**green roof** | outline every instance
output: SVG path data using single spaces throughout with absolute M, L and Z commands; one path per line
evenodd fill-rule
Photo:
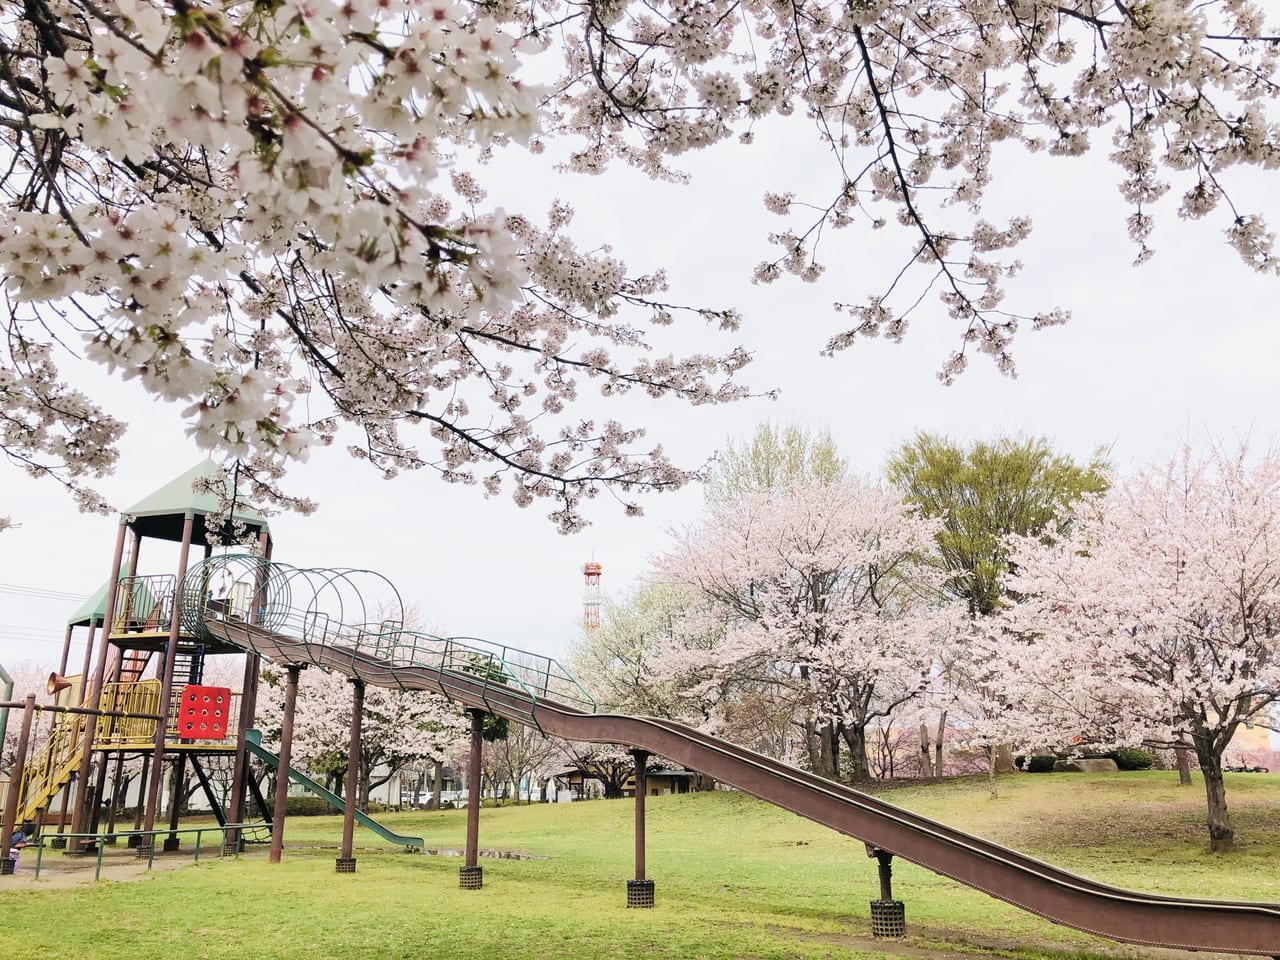
M 220 468 L 213 460 L 208 459 L 169 482 L 122 513 L 130 518 L 129 524 L 139 535 L 171 540 L 181 540 L 183 521 L 189 517 L 207 516 L 218 513 L 221 505 L 217 496 L 207 491 L 196 492 L 192 487 L 196 481 L 218 477 Z M 267 530 L 267 521 L 256 509 L 237 496 L 233 505 L 231 519 L 260 530 Z M 226 491 L 228 500 L 237 492 L 228 486 Z M 195 537 L 200 540 L 200 531 Z
M 89 626 L 95 624 L 104 624 L 107 594 L 110 583 L 109 578 L 102 585 L 67 622 L 68 627 Z M 134 603 L 136 608 L 149 608 L 156 603 L 145 583 L 139 582 L 135 589 L 138 593 Z M 121 573 L 120 581 L 127 579 L 127 573 Z

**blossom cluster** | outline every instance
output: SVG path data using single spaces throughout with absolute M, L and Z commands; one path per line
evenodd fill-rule
M 0 14 L 1 272 L 8 302 L 3 402 L 16 412 L 0 443 L 16 462 L 74 487 L 110 469 L 121 424 L 62 381 L 57 362 L 89 360 L 178 406 L 192 436 L 284 503 L 284 469 L 349 428 L 364 435 L 350 447 L 386 474 L 425 467 L 525 505 L 549 497 L 560 529 L 580 527 L 584 502 L 609 489 L 634 513 L 639 490 L 677 487 L 697 474 L 671 463 L 637 426 L 573 416 L 587 381 L 609 398 L 634 389 L 700 404 L 735 399 L 746 349 L 654 359 L 651 338 L 677 318 L 735 328 L 733 309 L 667 303 L 662 269 L 636 275 L 604 245 L 570 235 L 571 210 L 555 202 L 547 219 L 488 206 L 479 165 L 497 149 L 541 151 L 552 137 L 569 141 L 567 169 L 596 174 L 620 160 L 659 178 L 683 179 L 671 158 L 736 137 L 745 143 L 780 117 L 811 124 L 836 165 L 824 196 L 767 191 L 765 207 L 786 220 L 753 278 L 818 280 L 834 231 L 860 225 L 904 238 L 902 271 L 845 302 L 828 353 L 873 336 L 901 339 L 933 290 L 958 339 L 938 375 L 952 381 L 978 353 L 1013 375 L 1016 333 L 1064 322 L 1064 309 L 1006 305 L 1006 287 L 1032 223 L 1019 213 L 997 223 L 982 212 L 1000 144 L 1071 157 L 1109 140 L 1138 261 L 1147 260 L 1164 197 L 1187 219 L 1219 218 L 1228 242 L 1253 269 L 1275 271 L 1274 237 L 1261 211 L 1248 208 L 1229 180 L 1236 168 L 1280 166 L 1280 132 L 1269 108 L 1280 92 L 1280 53 L 1256 0 L 1076 0 L 1050 5 L 1017 0 L 797 0 L 677 0 L 471 4 L 447 0 L 32 0 Z M 546 86 L 528 83 L 529 59 L 553 46 L 563 65 Z
M 679 309 L 653 299 L 665 287 L 661 274 L 636 277 L 606 252 L 578 252 L 556 210 L 548 228 L 484 204 L 484 190 L 467 166 L 496 147 L 526 145 L 538 127 L 542 90 L 518 78 L 521 57 L 541 48 L 526 23 L 503 22 L 502 12 L 445 0 L 165 3 L 154 0 L 38 2 L 40 16 L 0 16 L 0 38 L 18 71 L 0 79 L 9 202 L 0 213 L 0 270 L 8 296 L 11 363 L 0 369 L 0 389 L 12 413 L 0 442 L 14 458 L 73 486 L 110 470 L 122 424 L 58 380 L 57 360 L 77 354 L 177 406 L 195 443 L 227 460 L 267 502 L 306 507 L 279 485 L 285 469 L 352 423 L 365 437 L 351 448 L 387 474 L 428 466 L 452 481 L 509 489 L 518 505 L 549 497 L 562 530 L 582 524 L 581 502 L 610 486 L 632 511 L 634 490 L 680 486 L 691 477 L 652 446 L 636 448 L 642 429 L 569 417 L 582 377 L 598 377 L 606 395 L 636 388 L 708 403 L 740 396 L 731 379 L 746 354 L 652 360 L 642 329 L 611 318 L 625 310 L 665 326 Z M 422 425 L 437 449 L 426 452 L 402 427 Z

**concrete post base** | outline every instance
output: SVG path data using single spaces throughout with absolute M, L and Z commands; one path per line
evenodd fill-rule
M 180 850 L 180 838 L 171 837 L 169 838 L 165 838 L 162 845 L 163 852 L 174 852 Z

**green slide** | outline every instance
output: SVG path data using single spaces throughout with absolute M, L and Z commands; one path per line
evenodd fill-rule
M 423 838 L 401 835 L 391 831 L 363 813 L 357 811 L 354 816 L 357 822 L 388 842 L 405 846 L 408 849 L 421 849 L 424 844 Z M 345 804 L 342 799 L 302 773 L 291 767 L 289 771 L 290 779 L 315 795 L 323 799 L 339 811 L 345 810 Z M 261 732 L 256 730 L 247 730 L 246 735 L 246 746 L 250 753 L 273 769 L 278 768 L 278 756 L 261 747 Z

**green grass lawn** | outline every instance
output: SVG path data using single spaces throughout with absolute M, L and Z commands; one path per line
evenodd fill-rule
M 263 847 L 237 859 L 211 860 L 136 882 L 87 883 L 64 889 L 0 884 L 0 944 L 10 956 L 64 956 L 82 960 L 171 960 L 175 958 L 358 958 L 480 960 L 499 958 L 752 958 L 876 957 L 903 952 L 913 957 L 1130 955 L 1139 953 L 1058 927 L 908 864 L 894 863 L 895 895 L 906 902 L 909 935 L 904 943 L 875 942 L 869 937 L 868 901 L 878 896 L 875 864 L 859 843 L 737 793 L 649 798 L 648 873 L 656 881 L 657 907 L 653 911 L 625 910 L 625 880 L 632 874 L 632 801 L 486 809 L 481 820 L 481 846 L 525 853 L 539 860 L 483 860 L 485 885 L 481 892 L 458 889 L 459 858 L 407 854 L 358 832 L 358 873 L 334 873 L 340 818 L 295 818 L 287 826 L 285 863 L 270 865 Z M 1280 775 L 1236 775 L 1228 786 L 1240 847 L 1224 857 L 1207 853 L 1201 787 L 1178 788 L 1175 774 L 1147 772 L 1097 776 L 1064 774 L 1020 775 L 1001 779 L 999 799 L 990 799 L 983 778 L 893 790 L 890 800 L 1115 885 L 1183 895 L 1280 901 Z M 386 814 L 392 829 L 424 836 L 429 847 L 461 847 L 465 812 Z

